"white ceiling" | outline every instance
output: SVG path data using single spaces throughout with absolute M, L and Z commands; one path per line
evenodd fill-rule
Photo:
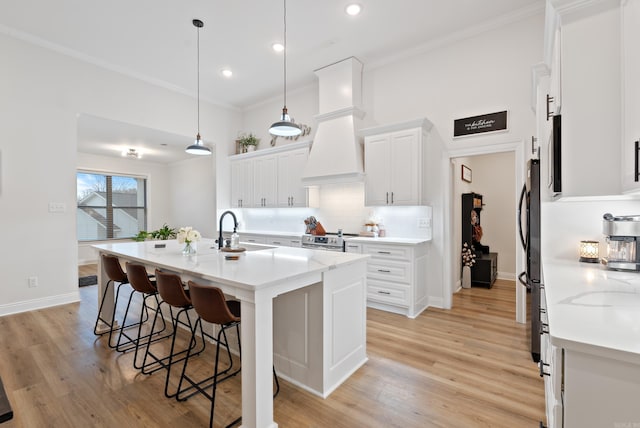
M 0 15 L 0 31 L 100 65 L 192 96 L 196 95 L 196 29 L 192 24 L 192 18 L 202 19 L 204 26 L 200 31 L 200 94 L 202 99 L 233 108 L 243 109 L 263 100 L 283 96 L 283 57 L 271 50 L 271 44 L 283 40 L 283 0 L 109 0 L 3 0 Z M 545 0 L 354 0 L 363 6 L 362 14 L 353 18 L 343 11 L 350 0 L 288 0 L 287 5 L 287 88 L 294 88 L 315 82 L 314 70 L 350 56 L 357 56 L 367 68 L 424 50 L 445 40 L 474 32 L 544 8 Z M 234 71 L 232 79 L 221 77 L 220 70 L 227 67 Z

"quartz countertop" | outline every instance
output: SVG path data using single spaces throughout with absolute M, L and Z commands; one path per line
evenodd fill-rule
M 375 243 L 392 244 L 416 245 L 430 241 L 430 239 L 426 238 L 410 238 L 388 237 L 344 237 L 347 242 Z
M 605 355 L 623 360 L 636 362 L 640 361 L 640 273 L 607 270 L 603 265 L 583 263 L 577 261 L 543 260 L 543 272 L 549 327 L 551 342 L 556 346 Z
M 117 255 L 123 255 L 149 265 L 172 270 L 181 270 L 209 280 L 223 282 L 227 284 L 256 289 L 273 285 L 310 274 L 317 274 L 366 259 L 366 255 L 296 248 L 241 243 L 241 247 L 246 247 L 248 251 L 237 253 L 219 251 L 213 239 L 203 239 L 196 243 L 197 253 L 192 256 L 184 256 L 181 251 L 184 246 L 175 240 L 115 243 L 93 245 L 96 249 Z M 225 260 L 226 255 L 239 255 L 238 260 Z M 159 244 L 166 244 L 165 248 L 155 248 Z

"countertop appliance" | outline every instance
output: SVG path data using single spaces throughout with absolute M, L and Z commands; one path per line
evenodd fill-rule
M 606 235 L 607 249 L 607 256 L 602 259 L 602 263 L 610 269 L 619 270 L 640 271 L 640 215 L 620 216 L 616 217 L 608 213 L 603 216 L 603 234 Z
M 526 252 L 526 271 L 520 274 L 518 278 L 521 283 L 525 285 L 530 293 L 530 348 L 533 361 L 538 362 L 540 358 L 540 344 L 541 324 L 540 313 L 541 309 L 540 302 L 541 295 L 540 290 L 542 280 L 541 275 L 541 217 L 540 188 L 540 161 L 536 159 L 530 159 L 527 165 L 527 178 L 526 183 L 523 187 L 518 208 L 519 228 L 521 243 Z M 522 215 L 523 202 L 525 202 L 526 215 Z M 527 222 L 523 228 L 523 220 Z

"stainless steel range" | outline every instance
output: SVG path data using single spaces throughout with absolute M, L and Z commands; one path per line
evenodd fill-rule
M 344 252 L 344 240 L 343 236 L 335 235 L 329 235 L 319 236 L 308 234 L 302 235 L 302 240 L 301 247 L 311 249 L 331 251 L 340 252 Z

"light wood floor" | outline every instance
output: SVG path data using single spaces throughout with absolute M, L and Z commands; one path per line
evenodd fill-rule
M 528 351 L 526 326 L 514 322 L 515 283 L 498 280 L 492 289 L 475 288 L 462 290 L 453 297 L 453 310 L 428 309 L 415 320 L 372 309 L 368 309 L 367 338 L 369 361 L 324 401 L 282 380 L 280 394 L 275 401 L 275 421 L 282 427 L 537 427 L 540 420 L 544 420 L 544 400 L 543 383 Z M 165 375 L 162 371 L 146 377 L 132 368 L 132 354 L 121 354 L 108 349 L 103 338 L 96 338 L 92 332 L 97 303 L 97 286 L 81 287 L 82 302 L 0 318 L 0 373 L 15 415 L 3 428 L 36 427 L 192 427 L 207 426 L 209 402 L 197 395 L 182 403 L 164 398 L 163 391 Z M 240 377 L 221 384 L 216 405 L 216 426 L 224 426 L 240 415 Z M 192 368 L 203 373 L 212 360 L 209 348 Z

